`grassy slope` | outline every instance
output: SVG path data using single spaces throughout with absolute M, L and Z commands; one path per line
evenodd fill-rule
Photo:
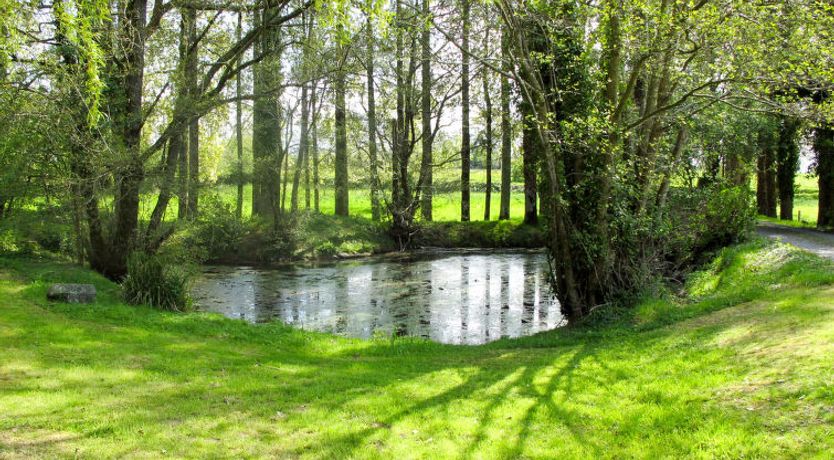
M 725 251 L 708 270 L 692 278 L 687 288 L 696 300 L 679 304 L 663 300 L 645 300 L 629 320 L 609 326 L 556 331 L 520 340 L 507 340 L 481 347 L 455 347 L 408 340 L 357 341 L 292 330 L 277 324 L 253 326 L 204 314 L 176 315 L 120 304 L 115 287 L 90 272 L 54 263 L 0 258 L 0 450 L 0 457 L 161 457 L 382 457 L 387 458 L 506 457 L 551 458 L 592 457 L 826 457 L 834 439 L 834 391 L 831 358 L 834 353 L 834 267 L 820 259 L 775 243 L 756 242 Z M 91 281 L 101 288 L 100 302 L 89 307 L 44 303 L 46 280 Z

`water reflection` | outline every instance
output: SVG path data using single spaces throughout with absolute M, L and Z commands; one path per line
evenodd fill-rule
M 464 344 L 479 344 L 505 337 L 517 337 L 559 327 L 563 322 L 558 302 L 553 296 L 546 277 L 547 263 L 543 253 L 507 252 L 497 253 L 467 252 L 463 253 L 419 253 L 395 259 L 378 259 L 338 263 L 324 266 L 271 269 L 212 267 L 195 283 L 193 294 L 198 308 L 253 322 L 279 320 L 298 327 L 348 336 L 366 338 L 375 334 L 424 337 L 441 343 Z

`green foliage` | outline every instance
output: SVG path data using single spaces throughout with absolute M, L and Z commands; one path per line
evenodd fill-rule
M 189 274 L 181 266 L 170 263 L 158 256 L 138 252 L 132 254 L 128 261 L 128 274 L 122 284 L 123 295 L 126 302 L 135 305 L 146 305 L 169 311 L 187 311 L 191 309 L 191 300 L 189 292 Z
M 544 228 L 536 226 L 524 225 L 520 221 L 506 220 L 504 221 L 443 222 L 421 223 L 413 241 L 414 245 L 421 247 L 472 248 L 542 248 L 546 245 Z
M 222 255 L 237 252 L 244 238 L 252 230 L 252 222 L 248 220 L 242 220 L 237 218 L 233 205 L 220 199 L 215 195 L 207 195 L 201 201 L 200 213 L 195 221 L 189 223 L 163 246 L 162 251 L 172 257 L 187 261 L 201 262 L 214 259 Z
M 110 3 L 103 0 L 61 0 L 54 3 L 57 26 L 66 39 L 75 47 L 84 78 L 87 110 L 87 122 L 92 127 L 96 126 L 100 118 L 101 97 L 106 85 L 101 76 L 102 71 L 106 64 L 105 47 L 101 45 L 104 39 L 102 31 L 106 29 L 105 24 L 110 21 Z

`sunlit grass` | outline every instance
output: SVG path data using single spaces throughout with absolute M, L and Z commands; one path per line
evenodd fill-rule
M 797 227 L 816 227 L 818 216 L 818 178 L 809 174 L 797 174 L 795 181 L 795 193 L 793 211 L 793 219 L 789 221 L 776 218 L 771 218 L 763 216 L 758 216 L 761 220 Z
M 460 206 L 460 191 L 436 193 L 433 200 L 433 221 L 460 221 L 461 213 Z M 349 215 L 369 218 L 373 217 L 369 189 L 355 188 L 349 191 Z M 202 192 L 203 196 L 215 194 L 231 207 L 236 207 L 237 189 L 236 185 L 220 184 L 205 187 Z M 524 184 L 513 184 L 515 190 L 511 193 L 510 212 L 511 219 L 522 219 L 524 215 L 524 197 L 520 190 Z M 321 185 L 320 190 L 320 211 L 325 214 L 333 214 L 335 210 L 335 199 L 333 186 Z M 471 220 L 475 221 L 484 220 L 485 202 L 486 193 L 474 191 L 471 194 Z M 145 193 L 142 197 L 140 214 L 145 218 L 149 217 L 156 203 L 156 193 Z M 459 181 L 459 170 L 441 169 L 435 172 L 435 183 Z M 243 196 L 243 216 L 251 216 L 252 184 L 245 184 Z M 500 208 L 500 192 L 493 191 L 490 208 L 490 220 L 498 220 Z M 471 182 L 474 189 L 485 182 L 486 174 L 485 170 L 472 170 Z M 173 197 L 166 213 L 166 219 L 172 220 L 176 219 L 178 203 L 177 197 Z M 500 170 L 493 172 L 493 183 L 495 187 L 500 187 Z M 299 196 L 299 208 L 306 208 L 303 186 Z M 291 208 L 290 197 L 286 196 L 283 204 L 285 209 Z M 382 194 L 383 206 L 390 194 L 385 189 Z M 310 206 L 314 207 L 313 191 L 311 189 Z M 287 195 L 291 193 L 291 183 L 287 188 Z
M 779 243 L 757 242 L 726 250 L 686 286 L 693 300 L 654 299 L 643 302 L 629 318 L 612 326 L 568 329 L 478 347 L 448 346 L 407 339 L 356 340 L 295 330 L 279 324 L 253 325 L 204 314 L 172 314 L 122 304 L 116 287 L 93 273 L 54 261 L 0 258 L 0 450 L 0 457 L 128 457 L 491 458 L 826 457 L 834 426 L 831 356 L 834 352 L 834 306 L 831 301 L 834 270 L 828 262 Z M 100 290 L 99 302 L 88 306 L 49 304 L 43 300 L 47 283 L 59 280 L 95 283 Z

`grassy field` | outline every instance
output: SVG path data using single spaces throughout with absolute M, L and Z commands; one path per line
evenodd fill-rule
M 435 194 L 433 201 L 433 217 L 435 221 L 460 221 L 460 191 Z M 368 218 L 372 218 L 370 193 L 368 189 L 351 189 L 350 194 L 350 215 Z M 215 194 L 232 207 L 236 204 L 237 188 L 233 185 L 218 185 L 204 189 L 203 194 Z M 485 207 L 485 192 L 471 192 L 471 220 L 476 221 L 483 220 Z M 320 190 L 320 210 L 325 214 L 333 214 L 335 210 L 334 189 L 324 186 Z M 524 214 L 524 197 L 520 191 L 514 191 L 511 195 L 510 211 L 511 219 L 518 220 L 522 219 Z M 442 169 L 435 172 L 435 183 L 449 183 L 459 180 L 459 170 Z M 141 213 L 144 218 L 149 217 L 156 202 L 156 194 L 144 194 L 141 206 Z M 491 220 L 497 220 L 500 208 L 500 192 L 494 191 L 491 196 Z M 485 183 L 486 174 L 485 170 L 472 170 L 471 182 L 474 188 Z M 251 184 L 246 184 L 244 191 L 244 216 L 251 215 Z M 165 218 L 172 219 L 176 218 L 177 198 L 173 197 Z M 500 171 L 494 171 L 493 176 L 494 185 L 500 186 Z M 299 201 L 300 207 L 305 207 L 303 189 Z M 523 184 L 517 183 L 513 185 L 516 190 L 520 190 Z M 290 204 L 288 195 L 284 206 L 289 210 Z M 289 195 L 292 186 L 289 183 L 287 190 Z
M 253 325 L 204 314 L 172 314 L 121 304 L 116 286 L 90 272 L 51 260 L 0 258 L 0 450 L 0 458 L 304 457 L 309 458 L 751 458 L 829 457 L 834 435 L 834 377 L 831 364 L 834 353 L 834 269 L 830 263 L 786 246 L 758 241 L 724 251 L 707 270 L 692 277 L 687 285 L 690 301 L 648 299 L 614 325 L 567 329 L 476 347 L 446 346 L 408 339 L 360 341 L 294 330 L 279 324 Z M 44 302 L 46 284 L 57 280 L 95 283 L 100 290 L 99 302 L 88 307 Z

